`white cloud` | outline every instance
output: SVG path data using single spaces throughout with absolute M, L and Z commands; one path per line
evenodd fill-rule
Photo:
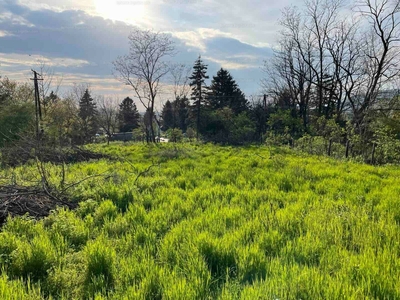
M 95 5 L 94 0 L 87 0 L 83 1 L 79 0 L 18 0 L 19 3 L 28 7 L 33 10 L 49 9 L 56 11 L 61 11 L 70 9 L 77 10 L 83 10 L 89 13 L 93 13 L 95 10 Z
M 3 37 L 9 36 L 14 35 L 6 31 L 0 30 L 0 38 Z
M 203 46 L 193 34 L 197 33 L 202 39 L 201 29 L 208 29 L 201 27 L 215 28 L 210 30 L 215 30 L 255 46 L 262 46 L 274 44 L 281 10 L 286 6 L 299 3 L 294 0 L 266 0 L 261 3 L 257 0 L 178 0 L 90 0 L 86 1 L 76 0 L 19 0 L 19 2 L 33 9 L 41 9 L 46 8 L 58 11 L 69 9 L 81 9 L 93 15 L 99 15 L 103 17 L 122 21 L 156 30 L 175 32 L 176 36 L 182 36 L 190 46 L 195 45 L 199 50 Z
M 178 38 L 184 42 L 187 46 L 196 48 L 200 50 L 204 53 L 207 49 L 205 44 L 205 40 L 216 37 L 231 37 L 230 33 L 223 32 L 217 29 L 205 28 L 199 28 L 193 31 L 173 32 L 169 32 L 174 36 Z
M 22 25 L 30 27 L 33 27 L 34 25 L 26 20 L 25 18 L 19 15 L 16 15 L 8 11 L 7 11 L 0 14 L 0 21 L 2 22 L 6 22 L 14 24 Z
M 13 66 L 13 65 L 30 67 L 34 65 L 39 63 L 43 63 L 47 66 L 52 67 L 81 67 L 89 64 L 89 62 L 85 60 L 69 58 L 64 58 L 58 57 L 52 58 L 39 55 L 33 55 L 10 53 L 0 53 L 0 60 L 3 66 L 7 65 L 8 66 Z
M 226 69 L 234 70 L 247 69 L 252 68 L 256 68 L 259 66 L 255 64 L 242 63 L 237 61 L 219 59 L 208 56 L 204 56 L 204 59 L 217 63 L 222 67 Z

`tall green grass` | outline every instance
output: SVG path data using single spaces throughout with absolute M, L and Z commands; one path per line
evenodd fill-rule
M 209 145 L 147 145 L 114 143 L 110 145 L 94 145 L 90 147 L 118 158 L 112 161 L 103 160 L 68 165 L 66 182 L 75 182 L 91 175 L 103 173 L 113 175 L 105 178 L 97 177 L 85 181 L 71 189 L 73 201 L 81 201 L 75 212 L 59 208 L 44 220 L 36 221 L 26 217 L 9 219 L 0 233 L 0 299 L 305 299 L 399 299 L 400 292 L 400 168 L 395 166 L 375 167 L 357 163 L 294 153 L 287 149 L 260 147 L 224 147 Z M 0 175 L 12 177 L 22 183 L 35 179 L 34 166 L 27 165 L 14 170 L 0 170 Z M 52 183 L 57 185 L 59 168 L 48 164 Z M 136 180 L 138 174 L 150 166 L 154 166 Z

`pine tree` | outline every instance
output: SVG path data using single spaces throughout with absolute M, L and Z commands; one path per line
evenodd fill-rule
M 119 106 L 118 118 L 119 122 L 119 128 L 120 132 L 130 132 L 134 129 L 139 127 L 140 117 L 140 115 L 137 109 L 136 105 L 132 99 L 128 97 L 126 97 Z
M 80 137 L 81 135 L 81 142 L 90 142 L 97 132 L 98 128 L 97 119 L 97 111 L 96 104 L 90 94 L 87 88 L 79 103 L 79 116 L 81 120 L 81 124 L 80 128 L 81 132 Z
M 217 75 L 213 77 L 210 88 L 210 92 L 208 96 L 207 101 L 209 105 L 212 109 L 220 109 L 225 107 L 229 107 L 236 115 L 248 109 L 248 102 L 245 97 L 243 93 L 240 89 L 235 81 L 227 70 L 221 68 L 217 73 Z
M 178 127 L 183 131 L 181 132 L 186 132 L 188 123 L 189 105 L 189 100 L 185 97 L 181 98 L 177 97 L 177 99 L 172 103 L 174 108 L 175 108 L 175 117 Z
M 192 88 L 191 98 L 193 101 L 192 114 L 196 119 L 197 138 L 198 140 L 199 129 L 200 131 L 201 110 L 202 104 L 204 101 L 206 95 L 205 80 L 209 78 L 206 74 L 207 69 L 207 65 L 204 64 L 201 59 L 200 55 L 194 64 L 192 76 L 189 79 L 191 80 L 190 85 Z
M 175 111 L 173 106 L 171 102 L 168 100 L 163 107 L 162 114 L 161 112 L 163 124 L 162 129 L 164 131 L 166 131 L 171 128 L 175 128 L 176 127 L 175 116 Z

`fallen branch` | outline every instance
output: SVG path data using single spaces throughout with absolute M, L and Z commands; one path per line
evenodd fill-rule
M 159 166 L 161 165 L 159 164 L 153 164 L 151 165 L 143 171 L 138 174 L 134 181 L 134 184 L 135 186 L 139 178 L 150 171 L 152 167 Z

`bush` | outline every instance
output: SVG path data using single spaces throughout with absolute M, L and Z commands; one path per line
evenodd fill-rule
M 170 142 L 181 142 L 183 138 L 183 135 L 182 130 L 181 130 L 177 128 L 172 128 L 174 129 L 170 129 L 167 131 L 167 135 L 168 137 Z

